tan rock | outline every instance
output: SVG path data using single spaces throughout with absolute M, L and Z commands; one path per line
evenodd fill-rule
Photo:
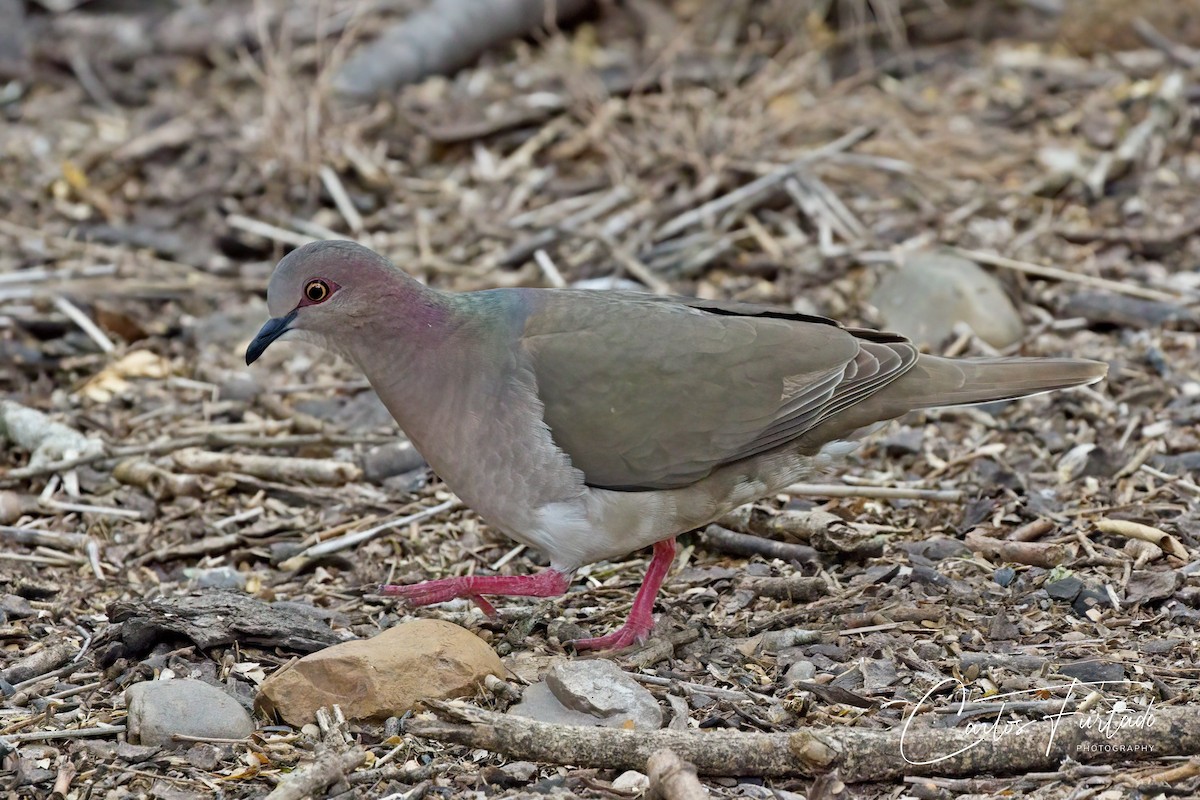
M 975 263 L 952 254 L 923 251 L 908 254 L 900 267 L 885 274 L 872 294 L 871 301 L 878 308 L 887 329 L 907 336 L 920 345 L 937 345 L 950 336 L 956 322 L 966 322 L 982 340 L 995 347 L 1005 347 L 1019 340 L 1025 331 L 1021 318 L 999 282 Z
M 481 639 L 462 627 L 440 620 L 419 620 L 398 625 L 372 638 L 338 644 L 309 655 L 269 677 L 262 685 L 256 704 L 261 712 L 277 715 L 289 724 L 300 726 L 314 721 L 317 709 L 338 704 L 349 720 L 381 720 L 408 712 L 426 700 L 460 697 L 472 694 L 487 674 L 503 675 L 503 665 L 493 650 Z

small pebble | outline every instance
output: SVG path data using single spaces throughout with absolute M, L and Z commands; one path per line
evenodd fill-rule
M 1052 599 L 1069 601 L 1075 599 L 1080 593 L 1083 587 L 1082 580 L 1074 576 L 1068 576 L 1068 577 L 1045 584 L 1044 588 L 1047 593 Z
M 816 667 L 812 662 L 803 660 L 793 663 L 787 670 L 784 677 L 784 685 L 789 687 L 801 682 L 811 682 L 815 676 L 816 672 Z
M 185 568 L 184 573 L 197 588 L 208 589 L 241 590 L 245 588 L 247 580 L 246 575 L 228 566 L 207 569 Z
M 1010 567 L 1001 567 L 994 572 L 993 577 L 994 582 L 1003 587 L 1007 587 L 1012 583 L 1016 576 L 1015 570 Z
M 185 758 L 190 765 L 201 770 L 211 772 L 217 769 L 222 759 L 221 751 L 215 746 L 207 743 L 196 743 L 185 753 Z
M 524 783 L 529 781 L 536 775 L 537 769 L 536 765 L 530 762 L 524 761 L 519 761 L 507 764 L 500 767 L 501 771 L 516 781 Z
M 11 619 L 20 619 L 34 616 L 35 611 L 26 599 L 14 594 L 2 594 L 0 597 L 0 613 Z
M 364 478 L 373 483 L 380 483 L 387 478 L 411 472 L 424 466 L 424 460 L 409 441 L 399 441 L 377 446 L 367 451 L 361 460 Z
M 647 775 L 633 770 L 628 770 L 617 777 L 612 783 L 612 788 L 617 791 L 630 793 L 646 791 L 649 787 L 649 779 Z

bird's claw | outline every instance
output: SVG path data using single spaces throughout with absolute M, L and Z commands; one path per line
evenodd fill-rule
M 564 643 L 570 645 L 578 651 L 591 650 L 616 650 L 621 649 L 644 642 L 649 636 L 653 628 L 653 620 L 635 620 L 631 618 L 618 629 L 603 636 L 572 640 Z

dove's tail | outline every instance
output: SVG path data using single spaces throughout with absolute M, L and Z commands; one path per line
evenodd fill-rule
M 951 359 L 923 354 L 911 369 L 881 392 L 903 410 L 973 404 L 1013 399 L 1054 390 L 1095 383 L 1107 374 L 1107 365 L 1102 362 L 1069 358 L 1031 358 L 1009 357 L 978 359 Z

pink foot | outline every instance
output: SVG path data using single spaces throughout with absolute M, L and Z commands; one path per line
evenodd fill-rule
M 471 598 L 489 617 L 495 614 L 495 608 L 480 595 L 486 594 L 516 596 L 551 597 L 565 593 L 568 587 L 568 577 L 552 568 L 533 575 L 523 576 L 467 576 L 429 581 L 407 586 L 395 585 L 381 585 L 378 590 L 381 594 L 401 597 L 413 606 L 424 606 L 459 598 Z
M 564 643 L 570 645 L 578 651 L 591 650 L 617 650 L 646 641 L 653 628 L 653 619 L 634 621 L 631 616 L 626 623 L 616 630 L 603 636 L 572 640 Z
M 673 561 L 676 549 L 674 538 L 656 543 L 653 548 L 653 557 L 642 584 L 635 597 L 632 609 L 625 623 L 615 631 L 604 636 L 568 641 L 577 651 L 619 649 L 645 641 L 653 629 L 652 609 L 656 597 Z

